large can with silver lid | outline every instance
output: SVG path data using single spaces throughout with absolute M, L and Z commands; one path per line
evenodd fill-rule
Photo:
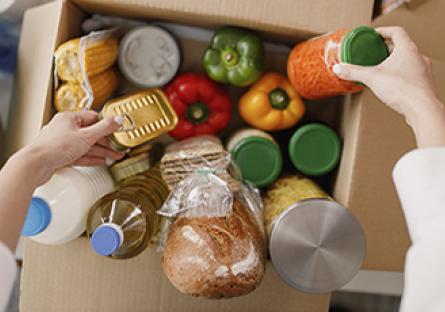
M 332 199 L 314 182 L 304 177 L 294 175 L 281 178 L 268 188 L 264 201 L 264 218 L 265 226 L 269 239 L 269 250 L 271 259 L 275 269 L 281 278 L 289 285 L 301 291 L 312 293 L 320 293 L 329 292 L 339 289 L 352 279 L 360 269 L 365 253 L 365 239 L 363 229 L 354 216 L 344 207 Z

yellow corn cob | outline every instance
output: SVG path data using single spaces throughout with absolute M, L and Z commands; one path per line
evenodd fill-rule
M 98 110 L 106 101 L 112 97 L 118 86 L 119 82 L 119 77 L 116 68 L 111 68 L 94 77 L 90 81 L 91 89 L 93 93 L 93 100 L 90 109 Z M 81 111 L 87 102 L 87 95 L 80 85 L 81 84 L 68 82 L 64 84 L 56 91 L 55 102 L 55 108 L 59 111 Z
M 119 82 L 119 77 L 116 68 L 110 68 L 102 73 L 90 79 L 90 83 L 93 93 L 94 97 L 93 102 L 90 109 L 99 110 L 102 106 L 102 105 L 112 97 L 116 90 L 118 86 Z
M 86 94 L 78 83 L 66 83 L 61 85 L 56 92 L 54 105 L 57 111 L 81 111 L 82 109 L 81 105 L 82 99 L 86 98 Z
M 111 67 L 116 61 L 118 54 L 118 42 L 116 38 L 112 37 L 107 37 L 109 38 L 99 39 L 87 44 L 83 56 L 83 63 L 86 73 L 89 78 L 93 77 Z M 78 56 L 80 44 L 80 38 L 76 38 L 63 43 L 55 52 L 57 71 L 58 76 L 62 80 L 73 82 L 81 82 L 83 78 Z

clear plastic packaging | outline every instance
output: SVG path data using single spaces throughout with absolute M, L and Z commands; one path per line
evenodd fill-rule
M 183 180 L 177 183 L 163 206 L 157 213 L 170 218 L 170 222 L 162 229 L 161 246 L 163 250 L 163 265 L 164 271 L 171 283 L 181 292 L 195 296 L 209 298 L 226 298 L 244 295 L 256 289 L 262 281 L 265 267 L 266 249 L 262 217 L 262 204 L 258 190 L 246 185 L 231 177 L 231 181 L 224 180 L 218 173 L 224 170 L 229 171 L 229 167 L 234 167 L 227 152 L 223 160 L 210 162 L 197 156 L 195 149 L 185 149 L 180 152 L 176 150 L 177 146 L 173 148 L 193 167 L 183 166 L 188 173 Z M 210 138 L 206 145 L 214 140 Z M 197 162 L 189 162 L 192 158 Z
M 93 32 L 86 36 L 78 38 L 72 39 L 60 45 L 54 54 L 54 65 L 55 97 L 54 102 L 55 108 L 59 111 L 78 111 L 92 109 L 99 109 L 113 95 L 117 88 L 119 83 L 119 77 L 116 69 L 111 67 L 116 63 L 118 52 L 118 29 L 111 29 L 103 31 Z
M 164 155 L 161 160 L 160 168 L 162 177 L 171 190 L 178 183 L 191 174 L 199 171 L 212 170 L 214 174 L 223 180 L 229 183 L 232 188 L 236 189 L 241 179 L 241 175 L 239 169 L 233 165 L 230 154 L 225 150 L 221 141 L 216 136 L 208 135 L 203 135 L 183 140 L 168 146 Z

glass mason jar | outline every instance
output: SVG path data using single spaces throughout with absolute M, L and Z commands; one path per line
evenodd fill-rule
M 332 70 L 333 66 L 341 62 L 365 66 L 373 66 L 379 64 L 387 58 L 389 54 L 388 49 L 382 37 L 372 28 L 366 26 L 362 26 L 351 30 L 339 30 L 308 40 L 296 45 L 290 54 L 288 59 L 287 70 L 289 79 L 301 97 L 314 100 L 319 99 L 357 92 L 363 90 L 363 85 L 359 83 L 343 80 L 336 76 Z

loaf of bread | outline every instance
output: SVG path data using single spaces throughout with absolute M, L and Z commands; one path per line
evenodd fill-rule
M 229 298 L 244 295 L 256 289 L 261 282 L 264 274 L 266 249 L 263 233 L 258 225 L 252 212 L 242 203 L 235 199 L 233 205 L 233 213 L 226 217 L 207 217 L 193 218 L 179 217 L 171 227 L 165 246 L 163 260 L 163 269 L 170 282 L 181 292 L 195 296 L 215 299 L 220 298 Z

